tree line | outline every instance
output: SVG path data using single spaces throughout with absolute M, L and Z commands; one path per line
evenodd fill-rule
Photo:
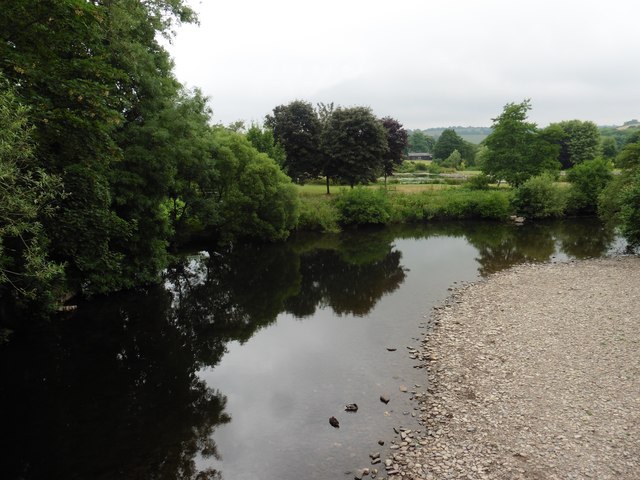
M 330 194 L 330 184 L 332 179 L 354 186 L 371 182 L 383 175 L 386 179 L 402 161 L 407 142 L 408 135 L 401 123 L 390 117 L 377 119 L 370 108 L 362 106 L 334 108 L 334 104 L 320 104 L 315 108 L 310 102 L 295 100 L 286 105 L 278 105 L 265 119 L 265 131 L 260 135 L 260 127 L 253 125 L 248 134 L 250 139 L 272 136 L 274 143 L 258 141 L 253 144 L 258 149 L 267 153 L 274 149 L 274 144 L 283 147 L 284 153 L 281 165 L 284 171 L 296 182 L 301 184 L 321 176 L 326 178 L 327 193 Z
M 291 178 L 300 183 L 320 175 L 353 185 L 391 173 L 406 144 L 406 132 L 395 119 L 377 119 L 368 107 L 343 108 L 296 101 L 275 108 L 265 120 L 265 128 L 254 125 L 246 133 L 211 123 L 212 113 L 199 89 L 188 90 L 175 79 L 172 60 L 157 39 L 171 37 L 173 28 L 182 23 L 197 23 L 196 13 L 182 0 L 79 2 L 72 0 L 48 0 L 34 4 L 18 0 L 4 1 L 0 29 L 0 203 L 0 304 L 48 308 L 58 305 L 71 293 L 104 294 L 158 281 L 160 272 L 168 265 L 171 249 L 198 238 L 227 243 L 245 237 L 269 242 L 286 238 L 297 223 L 299 200 Z M 0 316 L 11 316 L 1 307 Z
M 211 113 L 205 97 L 197 90 L 187 90 L 174 78 L 172 60 L 157 38 L 170 37 L 172 28 L 181 23 L 197 23 L 196 13 L 181 0 L 85 2 L 54 0 L 33 3 L 15 0 L 4 2 L 0 28 L 0 156 L 0 298 L 3 303 L 55 306 L 70 292 L 102 294 L 157 281 L 160 272 L 167 265 L 170 247 L 199 235 L 222 240 L 248 236 L 269 240 L 285 238 L 297 221 L 297 194 L 290 180 L 270 156 L 257 151 L 245 136 L 211 124 Z

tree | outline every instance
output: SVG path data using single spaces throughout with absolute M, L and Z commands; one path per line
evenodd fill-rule
M 47 174 L 60 175 L 68 193 L 54 217 L 44 223 L 55 260 L 66 262 L 71 287 L 88 292 L 107 292 L 156 279 L 165 262 L 164 248 L 169 232 L 160 209 L 175 167 L 165 155 L 154 155 L 154 148 L 163 144 L 148 128 L 175 98 L 180 86 L 171 73 L 172 63 L 168 54 L 158 43 L 157 35 L 169 36 L 173 24 L 196 21 L 193 11 L 180 0 L 85 2 L 62 0 L 29 4 L 16 0 L 3 2 L 3 14 L 0 20 L 0 57 L 4 59 L 0 67 L 15 86 L 22 102 L 30 106 L 35 127 L 36 159 Z
M 320 153 L 320 146 L 321 124 L 317 114 L 310 103 L 299 100 L 295 100 L 287 105 L 276 106 L 273 110 L 273 114 L 265 116 L 265 126 L 272 130 L 276 141 L 284 148 L 286 158 L 282 168 L 295 182 L 304 183 L 307 179 L 317 177 L 322 171 L 322 157 Z
M 441 161 L 448 158 L 452 154 L 454 150 L 458 151 L 462 158 L 468 165 L 473 164 L 475 155 L 475 149 L 473 145 L 466 141 L 452 129 L 445 129 L 439 137 L 434 146 L 434 158 Z
M 408 144 L 408 136 L 406 131 L 398 121 L 390 117 L 386 117 L 381 120 L 386 133 L 387 139 L 388 151 L 383 160 L 383 172 L 386 186 L 387 176 L 393 175 L 394 169 L 403 163 L 403 156 Z
M 636 168 L 632 173 L 628 188 L 623 191 L 621 195 L 621 207 L 620 212 L 621 230 L 631 247 L 636 247 L 640 246 L 640 169 Z
M 571 212 L 586 214 L 593 214 L 597 212 L 598 198 L 601 193 L 613 177 L 611 163 L 603 158 L 597 158 L 597 159 L 585 161 L 576 165 L 567 171 L 566 177 L 571 184 L 571 188 L 569 193 L 568 208 Z
M 38 167 L 34 154 L 34 145 L 31 137 L 33 130 L 29 123 L 27 108 L 18 102 L 15 92 L 0 74 L 0 199 L 0 293 L 0 298 L 11 296 L 17 301 L 38 300 L 46 306 L 52 305 L 55 286 L 62 276 L 63 266 L 50 261 L 48 243 L 40 219 L 54 214 L 53 201 L 63 195 L 63 188 L 59 177 L 49 175 Z
M 562 136 L 559 143 L 560 145 L 559 160 L 563 169 L 567 169 L 582 162 L 595 159 L 600 152 L 600 133 L 595 123 L 589 121 L 571 120 L 549 125 L 551 127 L 556 126 L 560 128 L 562 132 Z
M 408 141 L 408 152 L 432 152 L 435 145 L 435 140 L 431 135 L 427 135 L 423 132 L 419 130 L 413 130 L 409 136 Z
M 444 160 L 452 154 L 454 150 L 463 151 L 464 139 L 455 132 L 455 130 L 448 128 L 443 131 L 436 142 L 434 148 L 434 158 L 440 160 Z
M 604 158 L 609 160 L 613 160 L 617 154 L 618 150 L 617 149 L 617 144 L 615 138 L 610 136 L 605 136 L 607 137 L 602 137 L 600 149 Z
M 325 174 L 329 177 L 336 177 L 346 180 L 352 188 L 357 183 L 363 183 L 374 181 L 381 172 L 384 158 L 388 153 L 387 133 L 381 122 L 374 115 L 369 107 L 352 107 L 350 108 L 339 108 L 335 110 L 328 121 L 323 133 L 322 141 L 323 149 L 328 159 Z
M 518 104 L 510 103 L 505 106 L 501 115 L 493 120 L 493 132 L 484 140 L 488 149 L 483 160 L 483 172 L 497 180 L 505 180 L 516 188 L 529 178 L 547 171 L 557 170 L 560 166 L 557 160 L 558 146 L 554 144 L 555 137 L 548 132 L 540 132 L 537 128 L 535 123 L 527 122 L 527 113 L 531 108 L 529 99 Z
M 616 163 L 623 168 L 622 172 L 614 177 L 604 189 L 598 199 L 598 214 L 606 220 L 619 223 L 622 232 L 631 247 L 640 247 L 640 140 L 635 143 L 628 143 L 619 154 Z
M 636 143 L 630 143 L 625 146 L 619 154 L 616 160 L 616 164 L 620 167 L 628 170 L 635 169 L 640 167 L 640 140 Z
M 285 165 L 286 161 L 286 154 L 284 148 L 276 141 L 272 130 L 268 128 L 261 128 L 257 123 L 253 123 L 246 133 L 246 137 L 259 152 L 267 154 L 271 158 L 281 167 Z
M 458 169 L 463 165 L 462 157 L 456 148 L 446 159 L 442 161 L 442 166 L 447 167 Z
M 220 214 L 219 222 L 216 226 L 225 239 L 230 240 L 237 238 L 247 237 L 270 241 L 285 240 L 297 223 L 298 209 L 298 196 L 290 178 L 283 173 L 273 160 L 263 153 L 258 152 L 245 137 L 239 134 L 217 129 L 214 133 L 215 143 L 213 154 L 217 176 L 214 188 L 210 195 L 217 200 Z

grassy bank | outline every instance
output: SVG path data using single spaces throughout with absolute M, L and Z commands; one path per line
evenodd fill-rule
M 389 224 L 458 219 L 478 219 L 505 220 L 512 214 L 511 191 L 506 189 L 473 190 L 463 187 L 437 184 L 425 185 L 394 185 L 385 190 L 377 186 L 362 187 L 353 189 L 346 187 L 333 187 L 331 195 L 326 195 L 326 187 L 319 185 L 308 185 L 298 188 L 301 204 L 298 230 L 334 232 L 339 231 L 342 226 L 365 224 Z

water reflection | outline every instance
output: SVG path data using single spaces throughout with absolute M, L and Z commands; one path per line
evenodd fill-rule
M 226 398 L 197 378 L 199 338 L 187 335 L 170 315 L 171 295 L 162 288 L 153 288 L 143 293 L 119 295 L 81 306 L 77 315 L 57 321 L 29 337 L 29 343 L 22 344 L 19 337 L 2 352 L 2 379 L 1 400 L 3 412 L 12 412 L 3 422 L 2 446 L 2 478 L 57 479 L 91 479 L 220 478 L 216 471 L 196 471 L 195 454 L 215 457 L 218 453 L 212 436 L 216 426 L 231 421 L 225 413 Z M 218 361 L 223 353 L 219 349 L 214 361 Z
M 46 479 L 55 478 L 76 479 L 221 479 L 224 472 L 202 468 L 198 458 L 218 458 L 218 449 L 214 441 L 216 428 L 225 424 L 234 425 L 226 409 L 228 385 L 207 385 L 199 375 L 203 368 L 219 365 L 231 341 L 245 342 L 286 312 L 300 318 L 317 317 L 322 309 L 341 316 L 370 316 L 380 301 L 400 289 L 413 268 L 396 245 L 402 239 L 426 240 L 417 250 L 443 244 L 428 239 L 464 239 L 472 248 L 478 274 L 487 275 L 518 263 L 548 261 L 560 255 L 570 258 L 596 257 L 607 253 L 616 239 L 613 232 L 590 220 L 519 226 L 485 223 L 444 224 L 352 232 L 339 235 L 305 235 L 284 244 L 246 247 L 188 255 L 166 272 L 165 285 L 85 303 L 76 314 L 61 318 L 33 332 L 23 332 L 0 352 L 0 408 L 8 413 L 0 442 L 0 470 L 3 478 Z M 366 364 L 375 371 L 378 356 L 374 354 L 379 345 L 366 345 L 364 336 L 354 335 L 353 319 L 343 322 L 345 332 L 330 332 L 339 338 L 354 337 L 351 351 L 372 353 Z M 304 376 L 308 353 L 280 347 L 280 355 L 300 355 L 290 360 Z M 442 261 L 449 265 L 463 261 L 454 253 Z M 423 275 L 438 276 L 441 272 L 427 270 Z M 343 374 L 353 384 L 349 367 Z M 388 311 L 397 311 L 399 306 L 387 305 Z M 333 352 L 338 360 L 344 352 Z M 292 377 L 290 384 L 302 382 Z M 346 387 L 336 384 L 337 391 Z
M 317 307 L 329 307 L 339 315 L 350 314 L 362 316 L 370 312 L 381 297 L 396 290 L 405 279 L 405 272 L 401 263 L 402 255 L 392 244 L 393 237 L 386 231 L 369 231 L 366 235 L 353 233 L 333 237 L 334 245 L 317 245 L 310 247 L 300 255 L 300 269 L 301 283 L 299 292 L 287 300 L 284 310 L 299 317 L 309 316 L 315 313 Z

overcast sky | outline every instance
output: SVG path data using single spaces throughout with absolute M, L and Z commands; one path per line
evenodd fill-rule
M 640 117 L 640 0 L 458 0 L 454 1 L 412 0 L 316 0 L 192 0 L 189 4 L 199 12 L 200 26 L 180 26 L 169 50 L 175 62 L 176 77 L 188 87 L 199 87 L 209 96 L 215 122 L 227 124 L 236 120 L 261 121 L 276 106 L 297 99 L 347 106 L 369 105 L 378 116 L 393 116 L 410 129 L 460 125 L 489 126 L 505 104 L 531 98 L 530 119 L 545 127 L 550 122 L 573 119 L 590 120 L 600 124 L 618 124 Z

